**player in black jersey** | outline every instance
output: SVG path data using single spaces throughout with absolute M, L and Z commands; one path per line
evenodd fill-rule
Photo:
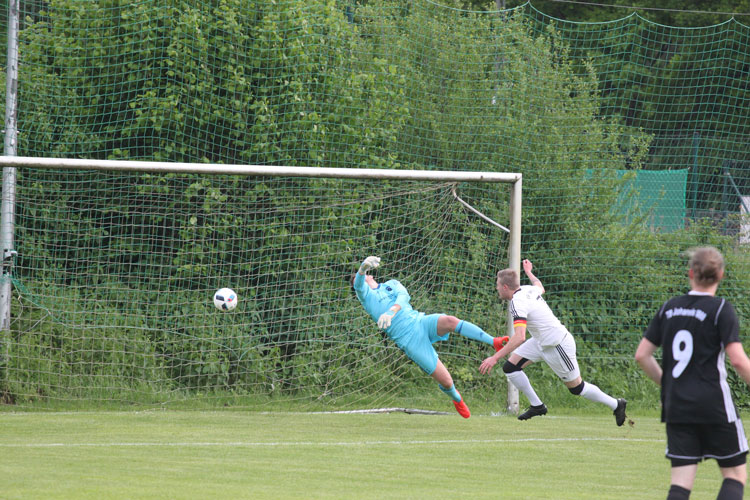
M 748 444 L 737 409 L 732 399 L 727 379 L 725 354 L 742 378 L 750 385 L 750 361 L 739 340 L 739 323 L 733 307 L 727 300 L 714 296 L 724 273 L 724 260 L 720 252 L 714 247 L 704 247 L 693 250 L 690 260 L 688 272 L 691 288 L 687 294 L 672 298 L 663 304 L 649 325 L 634 357 L 646 374 L 661 386 L 662 421 L 666 423 L 667 444 L 666 457 L 671 460 L 671 483 L 667 500 L 689 499 L 699 462 L 711 458 L 716 459 L 724 479 L 717 500 L 738 500 L 742 498 L 747 475 L 746 466 Z M 654 352 L 662 347 L 662 365 L 655 360 Z

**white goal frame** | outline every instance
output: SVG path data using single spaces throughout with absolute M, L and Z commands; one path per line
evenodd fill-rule
M 16 156 L 0 156 L 0 164 L 3 168 L 2 209 L 0 228 L 0 242 L 3 253 L 2 275 L 0 279 L 0 328 L 7 331 L 10 327 L 11 279 L 12 274 L 10 268 L 14 254 L 15 194 L 16 168 L 35 168 L 73 170 L 123 171 L 161 173 L 185 173 L 226 175 L 289 177 L 332 178 L 466 182 L 508 183 L 512 185 L 510 199 L 509 246 L 508 265 L 520 273 L 521 227 L 522 173 L 463 171 L 427 171 L 417 170 L 325 168 L 285 166 L 237 165 L 135 161 L 22 157 Z M 519 411 L 518 390 L 509 383 L 505 410 L 517 415 Z M 513 336 L 513 322 L 509 310 L 506 318 L 508 335 Z

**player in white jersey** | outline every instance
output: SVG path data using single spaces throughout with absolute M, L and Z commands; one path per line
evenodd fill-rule
M 568 388 L 571 393 L 605 405 L 613 411 L 617 425 L 622 426 L 626 418 L 626 400 L 612 398 L 594 384 L 582 380 L 576 357 L 576 344 L 573 337 L 557 318 L 542 297 L 545 290 L 541 282 L 532 272 L 533 265 L 527 258 L 523 263 L 523 269 L 531 284 L 522 286 L 517 272 L 513 269 L 505 269 L 498 272 L 496 286 L 500 298 L 510 302 L 510 310 L 514 323 L 514 333 L 507 344 L 492 356 L 485 359 L 479 369 L 482 374 L 487 374 L 499 360 L 506 356 L 511 355 L 502 368 L 509 382 L 527 397 L 531 406 L 518 417 L 519 421 L 546 414 L 548 410 L 536 393 L 523 369 L 533 362 L 543 360 L 552 369 Z M 526 339 L 527 330 L 531 338 Z

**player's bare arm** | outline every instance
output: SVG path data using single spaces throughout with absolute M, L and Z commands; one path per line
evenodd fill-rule
M 525 273 L 528 278 L 530 283 L 540 289 L 542 294 L 546 291 L 545 290 L 540 280 L 532 273 L 533 265 L 530 260 L 524 259 L 522 263 L 523 268 Z
M 750 360 L 745 352 L 741 343 L 739 342 L 732 342 L 726 345 L 725 350 L 730 362 L 734 368 L 747 384 L 750 385 Z
M 642 338 L 636 351 L 635 359 L 644 371 L 657 385 L 661 385 L 662 372 L 662 368 L 656 360 L 654 354 L 658 347 L 646 338 Z
M 492 369 L 500 360 L 509 355 L 525 341 L 526 331 L 526 326 L 516 326 L 514 329 L 514 334 L 503 348 L 496 352 L 494 355 L 487 358 L 482 362 L 479 369 L 480 373 L 485 374 L 490 373 Z

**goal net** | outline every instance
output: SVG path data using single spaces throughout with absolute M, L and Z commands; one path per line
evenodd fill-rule
M 665 299 L 686 286 L 684 250 L 697 245 L 714 244 L 724 252 L 728 271 L 720 292 L 735 305 L 742 325 L 749 320 L 750 259 L 746 197 L 750 196 L 749 27 L 741 20 L 712 18 L 680 28 L 632 14 L 592 24 L 555 19 L 529 3 L 504 11 L 460 9 L 432 0 L 257 0 L 138 0 L 11 0 L 0 11 L 0 37 L 10 42 L 0 53 L 6 156 L 238 165 L 303 165 L 308 167 L 435 171 L 510 171 L 524 174 L 523 256 L 533 261 L 553 311 L 576 338 L 577 357 L 587 376 L 609 394 L 658 399 L 658 390 L 631 361 L 648 320 Z M 47 170 L 19 167 L 18 258 L 6 260 L 15 277 L 12 330 L 0 333 L 0 401 L 78 401 L 99 387 L 99 400 L 173 402 L 214 393 L 287 397 L 293 390 L 316 403 L 380 397 L 382 405 L 406 395 L 437 394 L 432 383 L 379 338 L 357 306 L 338 277 L 383 244 L 384 272 L 407 283 L 420 310 L 435 308 L 469 318 L 496 335 L 497 301 L 491 286 L 493 271 L 507 264 L 508 235 L 458 202 L 449 189 L 422 192 L 428 182 L 231 176 L 220 173 Z M 487 377 L 479 377 L 461 338 L 454 338 L 439 351 L 474 411 Z M 495 221 L 510 227 L 506 185 L 461 181 L 456 194 Z M 242 302 L 233 315 L 216 315 L 208 299 L 219 286 L 236 287 Z M 529 373 L 541 397 L 562 397 L 555 374 L 536 363 Z M 503 400 L 505 377 L 494 375 L 493 409 Z M 257 352 L 266 365 L 251 373 L 245 366 Z M 344 329 L 362 345 L 335 343 Z M 8 280 L 0 288 L 0 298 L 9 296 Z
M 414 308 L 427 313 L 446 312 L 480 325 L 492 335 L 506 334 L 505 310 L 494 289 L 494 272 L 508 265 L 510 236 L 458 201 L 457 196 L 493 221 L 510 221 L 513 186 L 496 182 L 520 182 L 520 175 L 464 172 L 458 173 L 161 164 L 162 170 L 143 171 L 153 162 L 68 161 L 5 157 L 2 161 L 27 166 L 17 169 L 15 244 L 18 254 L 10 268 L 14 289 L 10 330 L 3 333 L 0 388 L 5 402 L 23 405 L 46 403 L 58 407 L 85 400 L 86 405 L 169 405 L 180 404 L 264 408 L 353 409 L 368 407 L 451 408 L 433 383 L 377 327 L 361 307 L 349 285 L 349 278 L 366 255 L 382 257 L 378 279 L 397 278 L 409 288 Z M 480 377 L 478 363 L 493 352 L 490 347 L 456 335 L 436 346 L 463 394 L 492 402 L 495 410 L 504 409 L 504 376 Z M 215 289 L 231 287 L 239 294 L 239 306 L 232 312 L 218 311 L 211 300 Z M 104 168 L 63 170 L 49 167 L 61 164 Z M 114 169 L 134 164 L 138 171 Z

